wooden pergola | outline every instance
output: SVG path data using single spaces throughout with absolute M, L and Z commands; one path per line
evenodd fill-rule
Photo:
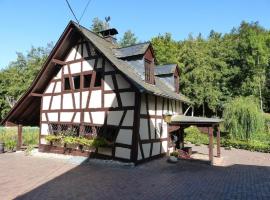
M 209 160 L 212 166 L 213 162 L 214 155 L 213 148 L 213 138 L 214 134 L 216 135 L 217 151 L 217 157 L 220 157 L 221 153 L 220 148 L 220 130 L 219 126 L 223 119 L 215 118 L 195 117 L 191 116 L 179 115 L 173 115 L 172 117 L 171 115 L 170 123 L 169 121 L 170 126 L 180 126 L 180 134 L 183 138 L 184 133 L 184 129 L 192 125 L 194 126 L 208 128 L 209 148 Z

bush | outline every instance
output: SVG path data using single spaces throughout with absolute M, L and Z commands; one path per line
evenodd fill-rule
M 200 132 L 200 130 L 195 126 L 191 126 L 189 127 L 184 130 L 185 134 L 185 140 L 186 140 L 192 143 L 197 145 L 204 144 L 208 144 L 209 142 L 209 140 L 207 134 Z
M 263 152 L 270 153 L 270 146 L 269 144 L 254 140 L 253 141 L 249 141 L 237 140 L 227 139 L 229 140 L 223 140 L 221 141 L 221 145 L 225 147 L 233 147 L 239 149 L 243 149 L 253 151 Z
M 224 127 L 230 134 L 232 138 L 239 140 L 248 140 L 252 138 L 254 134 L 265 131 L 264 126 L 265 128 L 264 122 L 265 120 L 263 115 L 259 108 L 259 104 L 258 103 L 253 97 L 239 97 L 234 99 L 230 102 L 225 105 L 224 114 L 223 112 L 224 123 Z
M 17 145 L 16 141 L 12 140 L 9 140 L 5 142 L 5 147 L 8 151 L 12 151 L 16 149 L 16 145 Z

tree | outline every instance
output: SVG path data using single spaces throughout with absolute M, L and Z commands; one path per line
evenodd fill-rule
M 134 33 L 130 30 L 129 30 L 125 32 L 123 36 L 124 37 L 120 39 L 119 43 L 120 47 L 124 47 L 136 44 L 137 42 L 137 38 Z
M 109 28 L 110 26 L 108 22 L 109 22 L 110 18 L 106 18 L 106 20 L 105 21 L 101 20 L 97 17 L 95 17 L 92 21 L 91 29 L 94 33 L 95 31 L 96 33 Z
M 17 59 L 9 64 L 8 66 L 0 71 L 0 119 L 2 120 L 7 113 L 10 109 L 10 100 L 18 100 L 30 85 L 36 76 L 46 59 L 50 52 L 52 48 L 52 42 L 45 47 L 37 47 L 39 48 L 32 47 L 26 55 L 22 53 L 17 53 Z

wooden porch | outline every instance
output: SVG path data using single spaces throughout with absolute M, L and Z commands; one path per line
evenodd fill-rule
M 207 129 L 208 133 L 209 143 L 209 151 L 208 153 L 210 164 L 213 165 L 214 155 L 214 135 L 216 135 L 216 146 L 217 144 L 216 152 L 217 150 L 216 155 L 218 158 L 221 156 L 220 145 L 220 127 L 219 127 L 222 120 L 217 118 L 212 118 L 196 117 L 181 115 L 173 115 L 170 120 L 169 123 L 169 132 L 172 133 L 176 131 L 177 135 L 178 133 L 178 138 L 180 138 L 180 143 L 178 146 L 181 150 L 184 146 L 184 129 L 187 128 L 192 125 L 197 127 Z

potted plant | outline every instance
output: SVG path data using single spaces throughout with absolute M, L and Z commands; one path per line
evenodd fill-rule
M 71 150 L 72 149 L 77 149 L 78 144 L 77 143 L 76 138 L 71 136 L 67 136 L 63 138 L 64 147 L 67 148 Z

